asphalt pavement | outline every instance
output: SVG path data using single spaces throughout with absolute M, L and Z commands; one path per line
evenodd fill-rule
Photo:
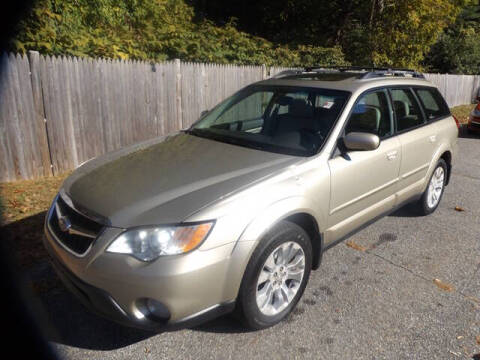
M 45 309 L 44 329 L 52 347 L 65 359 L 380 359 L 480 359 L 480 137 L 459 138 L 459 153 L 454 166 L 452 178 L 436 213 L 426 217 L 416 217 L 408 206 L 376 222 L 347 240 L 326 252 L 319 270 L 312 272 L 306 292 L 295 310 L 287 320 L 272 328 L 254 332 L 246 330 L 229 317 L 223 317 L 196 328 L 155 334 L 122 327 L 89 313 L 74 297 L 61 287 L 42 292 L 38 299 Z M 44 276 L 54 276 L 46 262 L 30 273 L 34 280 Z

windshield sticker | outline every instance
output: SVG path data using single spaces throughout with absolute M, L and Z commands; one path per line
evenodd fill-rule
M 323 108 L 330 109 L 334 104 L 334 102 L 332 101 L 326 101 L 322 106 Z

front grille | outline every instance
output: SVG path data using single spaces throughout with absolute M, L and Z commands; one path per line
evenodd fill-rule
M 96 222 L 73 209 L 59 196 L 50 213 L 49 226 L 50 230 L 60 243 L 77 255 L 84 255 L 88 251 L 95 240 L 102 230 L 103 225 Z

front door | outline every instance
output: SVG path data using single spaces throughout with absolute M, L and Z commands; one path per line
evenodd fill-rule
M 329 165 L 331 180 L 331 189 L 328 228 L 325 234 L 325 241 L 327 245 L 343 237 L 370 220 L 394 207 L 401 159 L 400 141 L 394 135 L 392 108 L 388 96 L 387 90 L 377 90 L 362 95 L 356 103 L 345 128 L 345 135 L 352 131 L 373 133 L 379 136 L 381 140 L 379 148 L 369 151 L 341 151 L 329 160 Z

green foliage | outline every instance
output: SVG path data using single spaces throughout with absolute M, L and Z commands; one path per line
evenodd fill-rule
M 214 13 L 218 21 L 220 17 L 218 8 L 223 10 L 227 16 L 239 16 L 239 24 L 241 28 L 265 36 L 267 39 L 285 44 L 308 44 L 316 46 L 331 46 L 340 45 L 345 53 L 346 60 L 356 65 L 378 65 L 420 68 L 424 56 L 446 26 L 454 21 L 460 7 L 469 2 L 468 0 L 334 0 L 327 1 L 307 0 L 229 0 L 229 7 L 222 7 L 223 0 L 207 0 L 202 10 L 207 13 Z
M 455 23 L 448 27 L 441 35 L 438 40 L 432 47 L 424 62 L 426 68 L 431 72 L 450 73 L 473 74 L 480 74 L 480 6 L 475 4 L 468 4 L 459 15 Z
M 230 0 L 226 7 L 224 0 L 38 0 L 28 16 L 19 24 L 17 36 L 11 41 L 10 50 L 17 52 L 37 50 L 44 54 L 151 60 L 156 61 L 177 58 L 187 61 L 244 64 L 261 64 L 282 66 L 339 65 L 349 64 L 423 68 L 438 71 L 478 73 L 480 7 L 477 0 L 332 0 L 328 1 L 306 0 Z
M 77 0 L 72 2 L 63 0 L 39 0 L 26 18 L 19 25 L 18 34 L 11 42 L 11 51 L 24 52 L 28 50 L 37 50 L 43 54 L 85 56 L 127 59 L 138 59 L 159 61 L 176 58 L 188 61 L 243 64 L 260 64 L 284 66 L 312 65 L 317 64 L 341 65 L 346 63 L 340 46 L 328 48 L 308 45 L 279 46 L 262 38 L 253 36 L 237 30 L 235 22 L 231 20 L 223 26 L 217 26 L 212 22 L 204 19 L 195 22 L 194 9 L 182 0 L 120 0 Z
M 441 33 L 444 28 L 454 21 L 459 9 L 451 0 L 384 0 L 382 11 L 373 12 L 370 30 L 371 58 L 374 64 L 388 65 L 400 67 L 419 67 L 425 55 Z

